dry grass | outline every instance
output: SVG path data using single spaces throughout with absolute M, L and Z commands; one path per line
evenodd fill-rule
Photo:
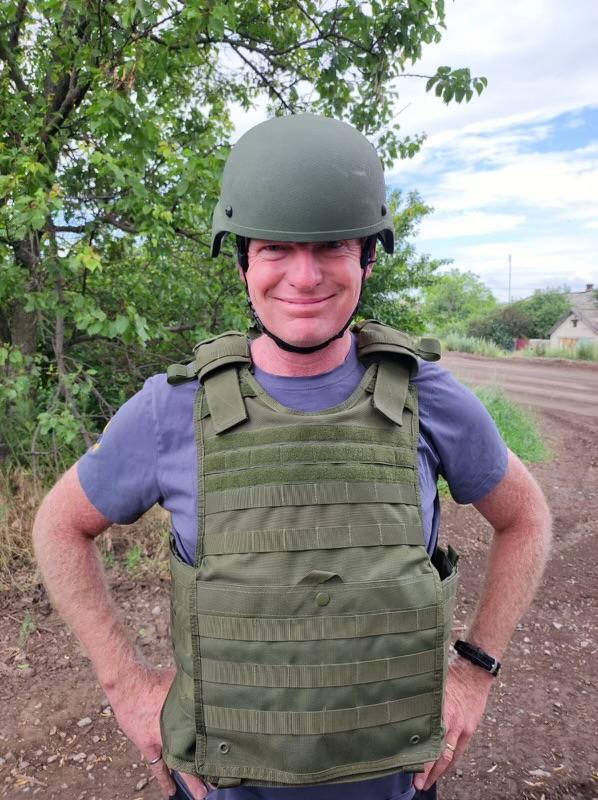
M 31 531 L 36 512 L 47 490 L 30 472 L 22 469 L 0 470 L 0 593 L 12 590 L 26 591 L 39 582 L 32 546 Z M 139 575 L 150 573 L 157 574 L 167 574 L 168 535 L 169 525 L 167 512 L 156 505 L 132 526 L 113 525 L 97 541 L 107 567 L 122 568 Z

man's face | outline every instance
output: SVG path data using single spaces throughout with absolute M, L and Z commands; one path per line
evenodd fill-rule
M 267 329 L 284 340 L 297 346 L 310 346 L 321 343 L 338 333 L 355 309 L 361 291 L 362 271 L 360 264 L 361 242 L 357 239 L 334 242 L 299 243 L 251 240 L 248 253 L 249 266 L 245 276 L 251 300 L 257 314 Z

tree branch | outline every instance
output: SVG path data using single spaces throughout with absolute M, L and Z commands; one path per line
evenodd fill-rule
M 231 45 L 231 46 L 234 51 L 250 68 L 262 81 L 262 85 L 270 90 L 279 100 L 285 109 L 291 113 L 294 113 L 294 109 L 288 103 L 280 92 L 262 71 L 249 59 L 242 53 L 238 47 Z
M 8 68 L 10 77 L 17 90 L 23 94 L 26 101 L 31 105 L 34 103 L 34 99 L 20 72 L 18 65 L 13 53 L 2 36 L 0 36 L 0 60 L 4 61 Z
M 25 16 L 28 0 L 19 0 L 14 23 L 13 22 L 12 29 L 9 41 L 9 48 L 14 51 L 18 46 L 21 26 Z

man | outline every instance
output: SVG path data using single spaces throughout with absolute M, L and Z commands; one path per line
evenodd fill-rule
M 273 119 L 249 131 L 234 148 L 225 168 L 221 197 L 214 215 L 212 256 L 227 233 L 236 235 L 239 268 L 259 330 L 255 339 L 232 333 L 199 345 L 194 362 L 153 378 L 118 412 L 99 443 L 59 480 L 40 508 L 34 531 L 37 558 L 54 604 L 84 644 L 121 727 L 147 759 L 166 797 L 186 789 L 198 800 L 207 794 L 209 777 L 225 800 L 303 798 L 395 800 L 435 796 L 434 782 L 462 755 L 482 716 L 492 682 L 516 622 L 530 603 L 547 557 L 550 533 L 549 513 L 540 490 L 520 461 L 508 451 L 481 404 L 443 369 L 423 361 L 437 358 L 432 341 L 417 343 L 375 322 L 349 329 L 373 265 L 377 240 L 391 253 L 394 233 L 385 202 L 383 172 L 371 144 L 350 126 L 332 119 L 304 115 Z M 157 501 L 172 513 L 173 631 L 177 675 L 142 665 L 106 592 L 93 539 L 113 522 L 132 522 Z M 466 640 L 446 671 L 445 659 L 456 576 L 456 556 L 438 549 L 439 506 L 435 480 L 443 473 L 457 502 L 472 503 L 494 529 L 484 586 Z

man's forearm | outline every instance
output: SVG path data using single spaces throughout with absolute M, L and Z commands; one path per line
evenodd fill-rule
M 100 557 L 92 534 L 80 530 L 63 510 L 66 498 L 58 489 L 48 496 L 39 511 L 33 528 L 33 541 L 39 569 L 53 604 L 62 618 L 82 643 L 94 666 L 99 679 L 106 690 L 128 673 L 137 660 L 135 649 L 110 598 Z M 101 517 L 98 513 L 91 525 L 84 519 L 83 523 L 102 531 Z
M 504 527 L 498 524 L 495 530 L 487 561 L 486 570 L 476 609 L 467 634 L 468 639 L 499 659 L 503 656 L 516 625 L 531 603 L 539 584 L 549 555 L 551 538 L 551 522 L 549 510 L 538 486 L 534 483 L 527 487 L 528 494 L 527 498 L 519 498 L 521 513 Z M 488 518 L 492 517 L 482 503 L 476 507 Z

